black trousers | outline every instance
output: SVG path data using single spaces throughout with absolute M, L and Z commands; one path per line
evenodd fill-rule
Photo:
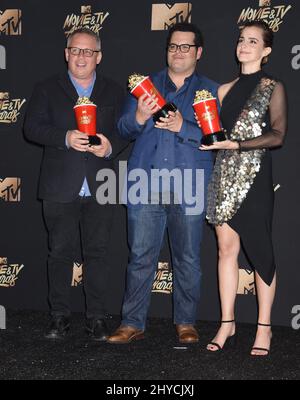
M 52 316 L 65 315 L 70 316 L 70 294 L 73 266 L 78 249 L 76 249 L 80 232 L 83 261 L 83 282 L 86 299 L 86 318 L 103 318 L 105 314 L 105 296 L 108 270 L 106 256 L 113 216 L 113 207 L 109 205 L 100 205 L 91 197 L 79 197 L 75 201 L 68 203 L 60 203 L 43 200 L 43 207 L 44 216 L 49 235 L 48 275 L 49 283 L 49 299 Z

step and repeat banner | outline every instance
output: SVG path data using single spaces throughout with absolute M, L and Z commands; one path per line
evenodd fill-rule
M 8 308 L 47 310 L 47 236 L 42 215 L 41 202 L 37 200 L 37 188 L 42 148 L 29 143 L 24 138 L 22 128 L 26 108 L 34 86 L 38 82 L 58 72 L 65 70 L 64 51 L 67 36 L 76 28 L 85 26 L 99 33 L 102 39 L 103 59 L 99 67 L 104 74 L 116 80 L 125 88 L 129 74 L 136 72 L 146 75 L 162 69 L 166 65 L 165 46 L 167 31 L 175 22 L 189 21 L 198 25 L 204 33 L 205 43 L 204 53 L 198 65 L 198 71 L 220 83 L 232 80 L 239 73 L 235 58 L 235 48 L 240 26 L 247 20 L 260 19 L 266 21 L 275 33 L 275 44 L 266 70 L 285 82 L 289 99 L 289 131 L 284 147 L 273 152 L 275 204 L 274 223 L 274 243 L 278 275 L 278 287 L 273 315 L 273 324 L 290 325 L 296 305 L 300 304 L 299 221 L 299 161 L 300 137 L 298 116 L 300 109 L 300 28 L 299 23 L 300 1 L 222 0 L 163 3 L 159 1 L 139 0 L 115 1 L 107 0 L 95 1 L 19 0 L 1 0 L 0 5 L 0 224 L 1 228 L 0 251 L 0 305 Z M 108 311 L 112 314 L 119 314 L 123 295 L 128 255 L 126 232 L 126 209 L 121 204 L 116 210 L 109 252 L 110 279 L 109 286 Z M 202 251 L 203 278 L 198 319 L 219 320 L 219 301 L 217 291 L 217 251 L 214 231 L 206 225 Z M 172 269 L 166 239 L 154 280 L 150 316 L 172 317 Z M 238 321 L 255 323 L 256 319 L 256 297 L 253 274 L 246 258 L 242 252 L 240 259 L 240 277 L 236 310 Z M 84 311 L 82 283 L 84 268 L 79 250 L 78 257 L 74 260 L 73 277 L 70 287 L 74 311 Z M 120 160 L 126 160 L 130 153 L 130 147 L 120 156 Z

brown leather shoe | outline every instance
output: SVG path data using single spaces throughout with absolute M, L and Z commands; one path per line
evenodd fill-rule
M 199 337 L 198 333 L 193 325 L 189 324 L 180 324 L 176 325 L 176 328 L 179 340 L 180 343 L 184 343 L 186 344 L 191 343 L 195 343 L 199 341 Z
M 131 341 L 144 339 L 144 331 L 143 331 L 131 326 L 123 326 L 121 325 L 112 335 L 108 337 L 107 342 L 111 344 L 127 344 L 131 342 Z

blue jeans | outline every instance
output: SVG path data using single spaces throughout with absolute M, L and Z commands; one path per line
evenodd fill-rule
M 174 324 L 194 324 L 196 319 L 197 307 L 199 299 L 201 274 L 200 263 L 200 247 L 202 236 L 202 228 L 204 213 L 200 215 L 185 215 L 184 210 L 178 205 L 154 205 L 148 204 L 138 208 L 128 207 L 128 237 L 130 249 L 130 259 L 127 271 L 127 282 L 122 311 L 122 324 L 132 326 L 144 330 L 151 297 L 151 292 L 165 231 L 167 227 L 170 242 L 173 268 L 173 284 Z

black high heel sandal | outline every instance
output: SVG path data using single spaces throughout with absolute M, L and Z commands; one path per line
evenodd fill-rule
M 269 349 L 265 348 L 257 347 L 252 347 L 250 354 L 251 356 L 258 357 L 264 357 L 269 355 L 270 353 L 270 347 Z M 267 353 L 265 354 L 259 354 L 261 355 L 256 354 L 252 354 L 252 352 L 253 350 L 264 351 Z M 257 325 L 260 326 L 271 327 L 271 324 L 267 324 L 259 323 L 258 321 Z M 271 334 L 270 344 L 271 346 L 272 335 L 272 331 Z
M 235 332 L 234 334 L 228 337 L 225 342 L 222 348 L 218 343 L 214 342 L 210 342 L 207 346 L 212 345 L 217 347 L 217 350 L 212 350 L 208 349 L 206 350 L 212 353 L 216 353 L 220 351 L 224 350 L 224 349 L 226 345 L 226 348 L 234 346 L 236 344 L 236 340 L 237 336 Z M 227 321 L 221 321 L 221 325 L 223 323 L 231 323 L 236 321 L 234 320 L 229 320 Z

